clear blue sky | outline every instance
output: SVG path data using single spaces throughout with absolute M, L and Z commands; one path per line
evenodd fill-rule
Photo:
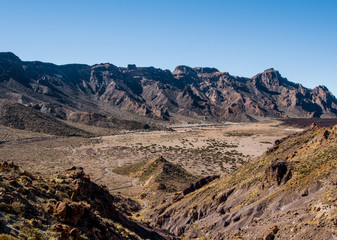
M 324 84 L 337 96 L 337 0 L 193 0 L 103 0 L 99 1 L 85 0 L 0 0 L 1 11 L 0 18 L 0 51 L 12 51 L 23 60 L 40 60 L 58 64 L 75 63 L 91 64 L 109 62 L 119 66 L 125 66 L 131 62 L 139 66 L 150 66 L 173 70 L 177 65 L 202 66 L 211 66 L 234 75 L 249 77 L 272 67 L 280 71 L 283 76 L 294 82 L 298 82 L 309 88 Z

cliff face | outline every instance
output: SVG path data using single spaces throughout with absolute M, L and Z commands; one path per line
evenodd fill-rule
M 1 97 L 33 106 L 43 112 L 65 119 L 70 113 L 78 111 L 115 113 L 119 112 L 131 112 L 142 116 L 168 120 L 180 115 L 202 119 L 237 120 L 249 121 L 266 117 L 337 117 L 337 100 L 326 87 L 320 86 L 312 90 L 291 82 L 281 76 L 279 72 L 273 69 L 269 69 L 251 78 L 240 78 L 218 70 L 214 68 L 191 68 L 187 66 L 179 66 L 172 72 L 151 67 L 138 67 L 131 65 L 125 68 L 115 66 L 111 64 L 100 64 L 92 66 L 76 64 L 58 66 L 53 64 L 40 62 L 24 62 L 12 53 L 0 53 L 0 91 Z

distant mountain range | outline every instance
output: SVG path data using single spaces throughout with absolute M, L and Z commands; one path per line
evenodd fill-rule
M 0 98 L 12 100 L 29 106 L 62 119 L 66 119 L 74 113 L 84 112 L 99 113 L 107 116 L 128 114 L 135 117 L 141 116 L 173 121 L 181 119 L 223 120 L 246 121 L 253 121 L 265 118 L 331 118 L 337 116 L 337 98 L 324 86 L 319 86 L 313 89 L 309 89 L 283 78 L 279 72 L 273 69 L 269 69 L 251 78 L 233 76 L 226 72 L 220 72 L 214 68 L 193 68 L 186 66 L 178 66 L 173 72 L 152 67 L 138 67 L 132 64 L 125 67 L 117 67 L 111 64 L 98 64 L 93 66 L 78 64 L 58 65 L 36 61 L 21 61 L 19 57 L 9 52 L 0 53 Z

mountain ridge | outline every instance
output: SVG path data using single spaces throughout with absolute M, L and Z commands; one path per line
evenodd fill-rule
M 256 121 L 267 118 L 332 118 L 337 117 L 337 99 L 324 85 L 311 89 L 306 88 L 300 84 L 294 83 L 285 78 L 277 71 L 271 68 L 250 78 L 233 76 L 226 72 L 220 72 L 217 68 L 203 67 L 192 68 L 184 65 L 177 66 L 173 72 L 152 67 L 138 67 L 132 63 L 125 67 L 118 67 L 109 63 L 96 64 L 91 66 L 83 64 L 74 64 L 58 65 L 36 61 L 22 61 L 13 52 L 0 53 L 0 88 L 1 98 L 13 100 L 23 104 L 32 106 L 41 111 L 66 120 L 70 114 L 76 112 L 99 112 L 107 115 L 118 114 L 128 114 L 134 117 L 140 116 L 163 120 L 178 121 L 182 117 L 203 120 Z

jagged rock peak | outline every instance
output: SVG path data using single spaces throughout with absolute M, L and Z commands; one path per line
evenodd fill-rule
M 219 72 L 219 70 L 215 68 L 205 67 L 195 67 L 197 68 L 192 68 L 198 73 L 207 73 L 205 74 L 209 73 L 208 74 L 212 73 Z
M 273 68 L 269 68 L 271 69 L 268 69 L 263 72 L 256 75 L 252 78 L 255 82 L 261 82 L 265 84 L 266 85 L 278 85 L 283 81 L 287 81 L 287 80 L 283 78 L 279 72 L 279 71 L 273 69 Z
M 198 67 L 192 68 L 188 66 L 182 65 L 178 65 L 172 73 L 174 75 L 195 75 L 196 73 L 199 74 L 209 74 L 219 72 L 219 70 L 215 68 L 207 67 Z
M 337 100 L 336 98 L 330 91 L 326 86 L 322 85 L 319 86 L 314 88 L 312 91 L 314 95 L 326 103 L 332 102 L 334 107 L 335 105 L 336 107 Z
M 152 67 L 138 67 L 132 64 L 125 67 L 117 67 L 108 63 L 103 63 L 91 66 L 85 65 L 56 65 L 49 63 L 25 61 L 21 62 L 13 53 L 0 53 L 0 87 L 3 92 L 0 97 L 9 99 L 16 102 L 34 105 L 53 106 L 47 109 L 38 108 L 55 116 L 65 118 L 72 112 L 110 112 L 114 114 L 114 110 L 107 110 L 106 106 L 146 117 L 156 117 L 167 120 L 179 120 L 180 116 L 184 116 L 201 119 L 211 119 L 237 121 L 248 121 L 259 120 L 266 117 L 271 118 L 287 117 L 292 118 L 318 117 L 331 118 L 337 116 L 337 99 L 323 86 L 312 89 L 305 88 L 299 84 L 288 81 L 277 70 L 270 68 L 252 78 L 236 77 L 209 67 L 199 67 L 193 68 L 183 65 L 177 66 L 173 72 Z
M 175 70 L 171 73 L 174 75 L 185 75 L 189 74 L 187 75 L 193 74 L 191 75 L 196 75 L 196 71 L 192 68 L 188 66 L 182 65 L 180 65 L 175 68 Z
M 21 62 L 21 59 L 13 53 L 11 52 L 0 52 L 0 60 L 4 60 L 12 62 Z
M 137 68 L 136 64 L 128 64 L 127 67 L 128 70 L 136 70 Z
M 100 64 L 96 64 L 92 66 L 92 69 L 103 69 L 101 68 L 110 69 L 117 69 L 117 66 L 114 65 L 109 63 L 102 63 Z
M 268 69 L 267 69 L 261 73 L 258 74 L 253 77 L 253 79 L 263 76 L 274 77 L 281 77 L 281 76 L 278 70 L 273 69 L 275 68 L 270 68 Z
M 324 85 L 320 85 L 316 87 L 315 88 L 315 89 L 320 90 L 322 90 L 326 92 L 329 92 L 329 89 Z

